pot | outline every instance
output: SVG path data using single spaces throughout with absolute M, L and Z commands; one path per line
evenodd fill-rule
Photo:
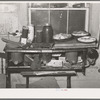
M 76 64 L 78 60 L 78 52 L 68 52 L 65 54 L 66 60 L 66 61 L 70 62 L 72 64 Z
M 11 61 L 16 65 L 22 62 L 23 62 L 23 54 L 21 53 L 11 53 Z

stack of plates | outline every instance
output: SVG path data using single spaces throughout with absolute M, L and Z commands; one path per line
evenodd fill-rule
M 77 39 L 79 42 L 86 43 L 91 43 L 96 42 L 96 38 L 89 36 L 89 33 L 85 31 L 75 31 L 71 34 L 75 37 L 77 37 Z
M 89 35 L 89 33 L 84 31 L 75 31 L 71 34 L 76 37 L 80 37 Z
M 85 37 L 81 37 L 77 39 L 79 42 L 87 43 L 91 43 L 96 42 L 96 38 L 89 36 L 83 36 Z

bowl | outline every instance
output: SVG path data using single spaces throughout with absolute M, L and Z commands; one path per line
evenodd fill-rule
M 71 34 L 63 33 L 59 33 L 61 34 L 57 34 L 53 36 L 54 41 L 55 40 L 59 40 L 57 41 L 62 40 L 66 40 L 71 38 L 73 36 Z

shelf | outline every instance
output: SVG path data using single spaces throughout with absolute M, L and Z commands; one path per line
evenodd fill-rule
M 73 66 L 69 68 L 69 66 L 67 67 L 68 66 L 64 67 L 59 67 L 45 66 L 41 66 L 41 68 L 35 69 L 31 69 L 31 67 L 29 66 L 10 66 L 7 68 L 8 70 L 13 69 L 13 70 L 17 69 L 21 70 L 19 69 L 30 69 L 32 71 L 82 71 L 82 63 L 77 63 L 79 64 L 71 65 Z
M 30 77 L 33 76 L 70 76 L 68 75 L 72 76 L 76 76 L 76 72 L 74 71 L 40 71 L 36 72 L 30 71 L 28 72 L 21 72 L 21 73 L 24 77 L 27 76 L 25 77 L 30 76 Z

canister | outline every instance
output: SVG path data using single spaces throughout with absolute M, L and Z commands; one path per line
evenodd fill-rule
M 43 30 L 37 30 L 36 33 L 36 41 L 37 43 L 41 43 L 43 41 L 42 36 L 43 38 L 42 31 Z
M 52 43 L 53 39 L 53 30 L 51 25 L 47 23 L 44 27 L 43 25 L 42 35 L 43 33 L 43 42 L 46 43 Z

